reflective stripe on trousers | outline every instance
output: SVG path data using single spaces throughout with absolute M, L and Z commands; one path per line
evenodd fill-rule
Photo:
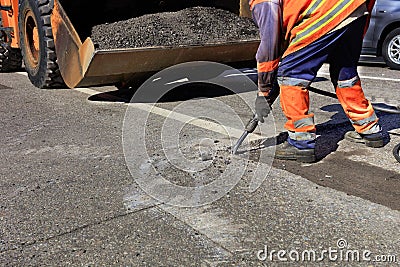
M 337 96 L 341 104 L 346 115 L 350 120 L 353 126 L 357 132 L 365 134 L 375 133 L 380 131 L 380 127 L 377 125 L 378 119 L 376 114 L 370 101 L 366 99 L 363 91 L 361 86 L 361 82 L 357 76 L 352 79 L 345 81 L 339 81 L 336 91 Z

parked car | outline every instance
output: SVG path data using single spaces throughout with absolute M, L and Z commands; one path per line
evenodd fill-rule
M 369 28 L 364 38 L 362 55 L 371 55 L 379 57 L 383 57 L 383 59 L 390 68 L 396 69 L 400 70 L 400 0 L 377 0 L 373 10 Z

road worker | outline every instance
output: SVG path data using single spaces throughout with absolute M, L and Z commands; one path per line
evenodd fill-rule
M 260 122 L 264 122 L 263 118 L 268 115 L 273 96 L 277 95 L 276 91 L 280 89 L 280 105 L 287 119 L 285 127 L 288 131 L 288 138 L 286 142 L 278 146 L 275 157 L 279 159 L 294 160 L 305 162 L 313 162 L 317 160 L 315 154 L 316 127 L 314 121 L 314 114 L 309 113 L 309 93 L 308 88 L 317 75 L 318 71 L 325 62 L 329 64 L 331 80 L 336 90 L 336 94 L 346 114 L 356 130 L 346 133 L 345 138 L 355 142 L 359 142 L 371 147 L 383 147 L 383 140 L 382 129 L 378 123 L 378 119 L 371 104 L 365 97 L 357 70 L 357 65 L 360 56 L 364 34 L 368 24 L 371 11 L 375 1 L 353 0 L 249 0 L 253 18 L 260 30 L 261 41 L 256 55 L 258 74 L 258 93 L 255 103 L 256 114 Z M 279 86 L 273 86 L 277 79 Z

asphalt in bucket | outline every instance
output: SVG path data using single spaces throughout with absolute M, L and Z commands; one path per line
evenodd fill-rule
M 97 25 L 92 28 L 91 38 L 95 44 L 96 49 L 116 49 L 150 47 L 164 47 L 191 46 L 222 43 L 229 42 L 235 42 L 239 40 L 254 40 L 259 38 L 259 32 L 257 27 L 251 18 L 241 17 L 231 12 L 221 9 L 210 7 L 191 7 L 175 12 L 165 12 L 145 15 L 125 20 Z

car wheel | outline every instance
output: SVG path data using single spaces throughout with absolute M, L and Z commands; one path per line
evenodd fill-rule
M 395 158 L 399 163 L 400 161 L 400 144 L 398 144 L 394 147 L 393 152 L 393 154 Z
M 386 37 L 383 43 L 382 54 L 385 61 L 387 65 L 391 68 L 395 69 L 400 70 L 400 29 L 396 29 L 392 31 L 386 36 Z

